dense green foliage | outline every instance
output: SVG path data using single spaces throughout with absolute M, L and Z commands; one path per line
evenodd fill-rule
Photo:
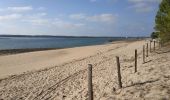
M 159 33 L 159 37 L 162 41 L 163 42 L 170 41 L 170 0 L 162 0 L 161 4 L 159 5 L 159 9 L 157 13 L 155 21 L 156 25 L 155 27 L 156 31 L 160 32 Z
M 151 37 L 153 39 L 155 39 L 159 37 L 159 33 L 157 32 L 152 32 Z

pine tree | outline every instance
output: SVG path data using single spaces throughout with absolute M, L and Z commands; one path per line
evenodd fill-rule
M 156 31 L 160 32 L 159 33 L 159 36 L 163 42 L 169 41 L 170 39 L 170 0 L 162 0 L 161 4 L 159 5 L 159 9 L 157 13 L 155 21 L 156 25 L 155 27 Z

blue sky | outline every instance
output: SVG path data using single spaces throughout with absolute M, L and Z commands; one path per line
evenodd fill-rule
M 19 35 L 23 34 L 30 35 L 64 35 L 71 36 L 69 35 L 78 36 L 149 36 L 152 31 L 154 31 L 153 26 L 154 28 L 154 18 L 158 9 L 158 6 L 161 0 L 0 0 L 0 34 L 15 34 Z

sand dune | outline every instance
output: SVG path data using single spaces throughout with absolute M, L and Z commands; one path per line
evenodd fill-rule
M 0 62 L 4 73 L 0 76 L 10 75 L 12 71 L 12 74 L 16 74 L 32 70 L 38 70 L 40 71 L 35 71 L 24 73 L 25 74 L 11 76 L 0 81 L 0 99 L 9 100 L 13 99 L 30 100 L 87 100 L 88 96 L 87 89 L 87 64 L 93 64 L 93 80 L 94 100 L 146 100 L 168 100 L 170 97 L 170 58 L 170 52 L 157 54 L 158 53 L 151 53 L 147 59 L 147 63 L 143 64 L 142 61 L 142 45 L 146 43 L 146 41 L 137 41 L 135 42 L 122 42 L 118 43 L 95 46 L 91 46 L 58 50 L 53 50 L 12 55 L 0 57 Z M 117 74 L 115 56 L 120 56 L 121 67 L 123 87 L 122 89 L 118 89 Z M 138 49 L 139 58 L 138 63 L 138 72 L 134 73 L 134 49 Z M 13 67 L 14 72 L 10 69 Z M 45 67 L 46 69 L 39 70 Z M 7 68 L 3 70 L 6 66 Z M 7 70 L 7 73 L 4 72 Z

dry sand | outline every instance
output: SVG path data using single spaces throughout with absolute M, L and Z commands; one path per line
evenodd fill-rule
M 24 72 L 37 70 L 45 68 L 48 68 L 53 66 L 57 66 L 61 65 L 65 63 L 73 62 L 73 61 L 89 57 L 90 56 L 96 55 L 98 53 L 104 52 L 110 48 L 119 46 L 120 45 L 121 47 L 120 43 L 123 45 L 124 43 L 120 41 L 121 42 L 115 42 L 120 44 L 116 44 L 113 45 L 109 44 L 103 45 L 89 46 L 79 47 L 64 49 L 53 50 L 41 51 L 25 53 L 18 54 L 12 55 L 0 56 L 0 79 L 10 75 L 19 74 L 23 73 Z
M 94 46 L 80 47 L 67 49 L 55 50 L 43 51 L 27 53 L 13 55 L 3 56 L 0 57 L 0 74 L 1 78 L 8 77 L 4 79 L 1 79 L 0 84 L 0 99 L 9 100 L 61 100 L 87 100 L 88 96 L 87 91 L 87 64 L 93 64 L 93 80 L 94 100 L 169 100 L 170 98 L 170 52 L 166 52 L 164 53 L 160 50 L 155 53 L 150 54 L 146 61 L 148 62 L 144 64 L 142 62 L 142 45 L 146 43 L 146 41 L 138 41 L 134 42 L 122 42 L 111 44 L 102 45 Z M 120 57 L 122 77 L 123 87 L 122 89 L 118 89 L 117 74 L 115 55 Z M 139 58 L 138 63 L 138 72 L 134 73 L 134 49 L 138 49 Z M 14 75 L 9 77 L 6 76 L 13 74 L 18 74 L 20 73 L 24 73 L 19 75 Z

